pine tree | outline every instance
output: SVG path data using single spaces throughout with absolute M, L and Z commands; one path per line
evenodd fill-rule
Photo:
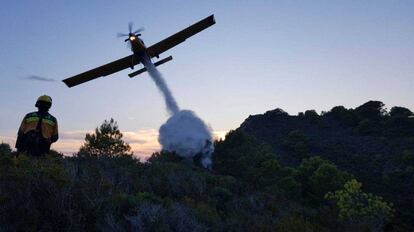
M 80 149 L 80 154 L 85 154 L 95 156 L 109 156 L 111 157 L 125 155 L 132 155 L 134 152 L 130 152 L 131 148 L 128 143 L 122 140 L 123 136 L 119 129 L 116 121 L 112 117 L 109 122 L 106 119 L 100 127 L 95 129 L 95 133 L 90 134 L 88 133 L 86 134 L 85 141 L 84 145 Z

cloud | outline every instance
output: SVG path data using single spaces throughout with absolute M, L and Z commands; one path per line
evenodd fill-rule
M 131 131 L 123 132 L 123 140 L 127 142 L 131 146 L 131 150 L 133 151 L 135 156 L 140 158 L 141 160 L 145 160 L 149 158 L 154 152 L 160 151 L 161 147 L 158 141 L 158 130 L 149 128 L 150 129 L 143 129 L 136 131 Z M 66 155 L 72 155 L 78 152 L 80 147 L 84 144 L 85 135 L 88 133 L 95 133 L 93 131 L 74 130 L 76 131 L 59 131 L 59 139 L 56 143 L 52 144 L 52 149 L 59 151 Z M 16 136 L 12 132 L 0 134 L 0 142 L 4 142 L 9 144 L 14 147 Z M 214 139 L 224 138 L 227 131 L 213 131 L 213 135 Z
M 11 135 L 0 135 L 0 143 L 5 143 L 9 144 L 12 147 L 14 147 L 16 139 L 16 137 Z
M 60 138 L 66 140 L 84 140 L 86 134 L 88 133 L 92 133 L 92 131 L 68 131 L 64 132 L 60 132 L 59 135 Z
M 132 143 L 143 144 L 147 143 L 147 141 L 139 139 L 124 139 L 124 141 L 130 144 Z
M 32 75 L 28 76 L 24 79 L 38 81 L 50 82 L 54 82 L 57 80 L 50 78 L 44 77 L 35 75 Z
M 123 140 L 129 144 L 131 148 L 135 155 L 143 160 L 145 160 L 150 157 L 151 154 L 160 150 L 160 146 L 158 142 L 158 131 L 154 129 L 144 129 L 134 132 L 132 131 L 122 132 L 123 136 Z M 85 135 L 88 133 L 93 133 L 94 131 L 80 131 L 70 131 L 60 132 L 59 136 L 60 138 L 57 142 L 52 145 L 52 149 L 54 149 L 67 155 L 71 155 L 78 152 L 79 148 L 84 144 Z
M 131 148 L 135 155 L 145 160 L 151 156 L 151 154 L 160 150 L 160 145 L 158 142 L 158 131 L 154 129 L 143 129 L 136 132 L 122 132 L 124 136 L 124 140 L 130 144 Z

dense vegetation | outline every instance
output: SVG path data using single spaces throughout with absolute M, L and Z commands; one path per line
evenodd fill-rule
M 226 139 L 215 142 L 214 164 L 212 172 L 183 160 L 173 153 L 155 153 L 145 164 L 132 157 L 128 145 L 122 141 L 122 135 L 114 121 L 105 121 L 94 133 L 86 136 L 85 144 L 74 157 L 64 157 L 55 151 L 41 158 L 33 158 L 13 152 L 7 144 L 0 144 L 0 231 L 384 231 L 413 231 L 413 208 L 414 132 L 412 113 L 407 109 L 400 107 L 385 111 L 381 102 L 369 102 L 355 109 L 336 107 L 321 116 L 310 110 L 299 116 L 289 116 L 280 109 L 248 118 L 240 128 L 227 134 Z
M 353 175 L 359 181 L 363 183 L 363 188 L 367 191 L 384 197 L 388 202 L 392 202 L 395 206 L 395 213 L 392 222 L 388 224 L 391 228 L 400 228 L 401 230 L 414 231 L 414 115 L 409 109 L 402 107 L 392 107 L 389 111 L 384 108 L 384 104 L 379 101 L 370 101 L 354 109 L 347 109 L 342 106 L 337 106 L 326 112 L 322 112 L 320 116 L 314 110 L 309 110 L 294 116 L 289 115 L 280 109 L 269 111 L 264 114 L 252 116 L 245 120 L 239 129 L 252 136 L 261 142 L 269 144 L 279 161 L 284 165 L 296 167 L 305 159 L 316 156 L 320 157 L 333 163 L 341 170 Z

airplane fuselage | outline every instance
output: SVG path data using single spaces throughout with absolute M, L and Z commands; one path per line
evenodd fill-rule
M 142 63 L 145 67 L 135 72 L 128 74 L 130 78 L 146 71 L 146 64 L 150 64 L 152 63 L 151 59 L 155 57 L 158 58 L 160 54 L 168 50 L 185 41 L 185 40 L 211 26 L 215 23 L 214 14 L 207 17 L 176 33 L 166 38 L 159 42 L 148 47 L 146 47 L 143 41 L 139 38 L 141 29 L 132 32 L 132 23 L 129 24 L 129 34 L 120 34 L 117 36 L 129 36 L 124 42 L 130 42 L 132 54 L 111 62 L 89 70 L 65 79 L 63 81 L 68 87 L 72 87 L 100 77 L 107 76 L 127 68 L 134 68 L 135 65 Z M 151 64 L 156 67 L 173 59 L 170 56 Z
M 148 62 L 151 62 L 151 58 L 149 57 L 147 53 L 147 49 L 143 41 L 143 40 L 136 36 L 131 36 L 130 35 L 129 40 L 131 47 L 131 51 L 133 52 L 135 59 L 139 60 L 141 63 L 145 65 L 147 61 Z M 131 61 L 131 69 L 134 69 L 134 57 Z
M 134 54 L 139 54 L 146 50 L 147 49 L 144 43 L 140 38 L 136 37 L 130 37 L 130 39 L 131 49 Z

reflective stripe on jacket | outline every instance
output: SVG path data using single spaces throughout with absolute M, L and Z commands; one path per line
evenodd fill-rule
M 43 138 L 50 140 L 52 143 L 58 140 L 58 126 L 57 121 L 55 117 L 48 113 L 47 114 L 42 116 L 41 129 L 42 134 Z M 30 131 L 35 130 L 40 119 L 40 114 L 38 112 L 34 112 L 27 114 L 24 118 L 19 129 L 19 134 L 25 134 Z

